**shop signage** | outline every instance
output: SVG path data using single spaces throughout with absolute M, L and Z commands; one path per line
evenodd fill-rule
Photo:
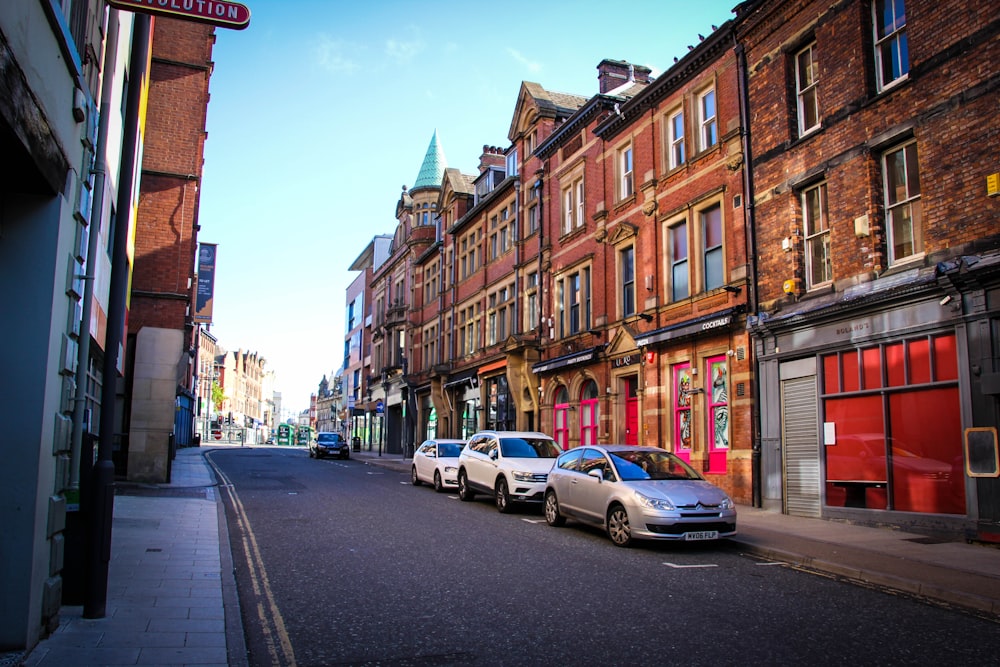
M 195 322 L 208 324 L 212 323 L 214 295 L 214 279 L 216 264 L 217 245 L 213 244 L 200 244 L 198 255 L 197 280 L 197 286 L 195 296 L 195 306 L 193 318 Z
M 731 325 L 735 311 L 731 309 L 724 312 L 675 325 L 652 332 L 636 339 L 636 345 L 640 347 L 702 333 L 722 328 L 727 328 Z
M 110 6 L 117 9 L 198 22 L 208 23 L 220 27 L 242 30 L 250 24 L 250 10 L 244 4 L 223 0 L 107 0 Z
M 632 354 L 614 359 L 613 358 L 612 365 L 615 368 L 619 368 L 629 366 L 634 362 Z

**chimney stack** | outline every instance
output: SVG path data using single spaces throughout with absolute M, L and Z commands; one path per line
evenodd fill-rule
M 627 83 L 649 84 L 651 80 L 651 69 L 645 66 L 635 65 L 625 61 L 605 59 L 597 66 L 599 83 L 599 90 L 602 95 L 618 88 Z

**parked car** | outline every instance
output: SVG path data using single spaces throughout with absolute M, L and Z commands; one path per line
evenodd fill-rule
M 414 453 L 411 471 L 411 481 L 414 486 L 418 486 L 425 482 L 433 484 L 435 491 L 441 492 L 448 488 L 457 488 L 457 475 L 458 465 L 457 460 L 466 441 L 458 439 L 430 439 L 423 442 Z
M 568 517 L 604 528 L 615 545 L 627 547 L 637 538 L 656 540 L 712 540 L 736 535 L 736 516 L 735 504 L 722 490 L 707 481 L 681 458 L 661 448 L 618 445 L 576 447 L 562 454 L 555 462 L 546 484 L 544 510 L 547 524 L 560 527 Z
M 539 432 L 495 431 L 482 431 L 473 435 L 463 449 L 458 460 L 458 491 L 461 501 L 471 501 L 477 492 L 493 496 L 497 509 L 503 513 L 511 512 L 517 503 L 540 503 L 543 499 L 547 474 L 561 450 L 551 437 Z
M 342 459 L 348 459 L 350 456 L 350 444 L 341 434 L 332 432 L 318 432 L 314 440 L 310 441 L 309 448 L 310 457 L 317 458 L 323 458 L 328 455 L 335 455 Z

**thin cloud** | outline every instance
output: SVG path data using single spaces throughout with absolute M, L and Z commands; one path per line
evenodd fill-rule
M 533 73 L 541 72 L 542 66 L 539 62 L 532 61 L 518 51 L 512 48 L 506 49 L 513 59 L 525 67 L 529 71 Z
M 315 60 L 318 65 L 327 70 L 336 73 L 352 73 L 360 69 L 361 65 L 349 56 L 344 54 L 356 51 L 351 45 L 340 40 L 332 39 L 322 34 L 313 48 Z
M 395 39 L 390 39 L 386 41 L 385 50 L 387 56 L 399 62 L 407 62 L 413 59 L 425 49 L 425 43 L 419 40 L 407 41 L 403 41 Z

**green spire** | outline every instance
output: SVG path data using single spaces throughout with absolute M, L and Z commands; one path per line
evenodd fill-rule
M 432 187 L 436 188 L 440 187 L 447 164 L 445 156 L 439 145 L 435 129 L 415 183 L 412 189 L 416 189 L 426 187 Z

